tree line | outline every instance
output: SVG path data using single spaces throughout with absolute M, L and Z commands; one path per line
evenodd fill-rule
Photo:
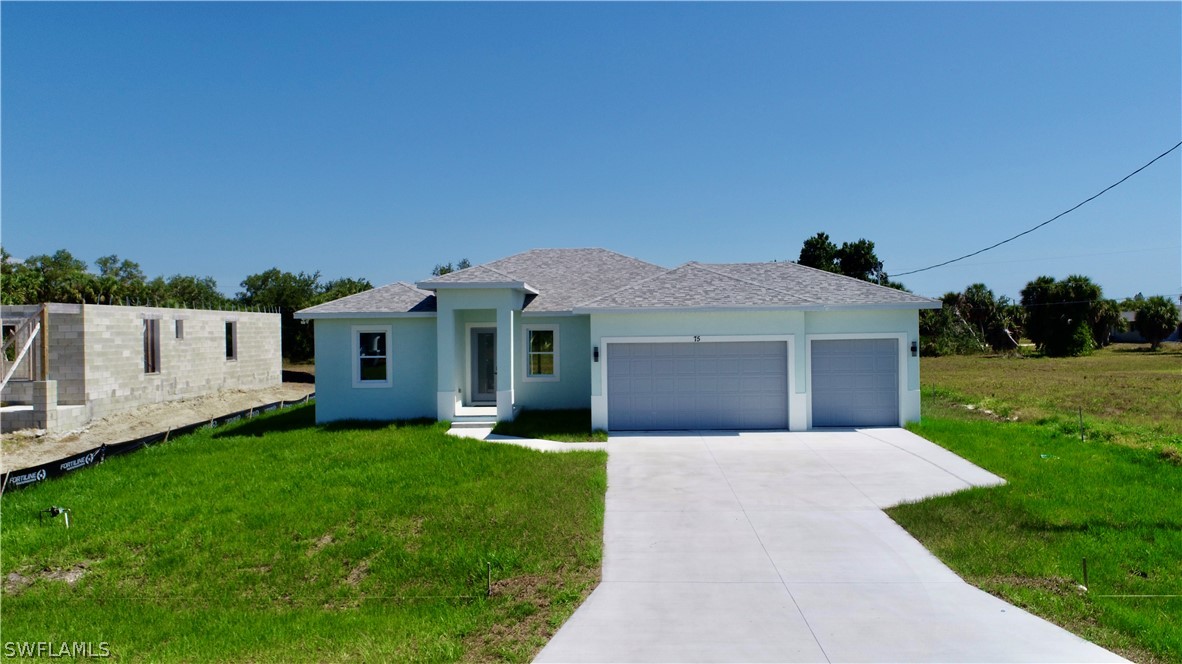
M 284 357 L 296 361 L 311 359 L 314 351 L 313 326 L 294 319 L 295 311 L 374 288 L 368 280 L 353 278 L 324 280 L 318 271 L 292 273 L 275 268 L 247 276 L 240 284 L 241 290 L 232 297 L 223 294 L 212 277 L 187 275 L 159 276 L 149 279 L 138 263 L 112 255 L 96 258 L 93 272 L 86 261 L 77 258 L 64 248 L 49 255 L 35 255 L 18 262 L 0 246 L 0 304 L 36 304 L 41 302 L 151 306 L 175 308 L 225 309 L 232 308 L 260 308 L 278 311 L 281 317 L 282 348 Z
M 1061 280 L 1048 276 L 1040 276 L 1029 282 L 1021 291 L 1019 301 L 996 295 L 983 283 L 972 284 L 961 292 L 948 292 L 942 298 L 942 309 L 921 311 L 919 323 L 924 355 L 944 355 L 1017 350 L 1019 338 L 1029 339 L 1037 350 L 1049 356 L 1061 357 L 1085 355 L 1109 344 L 1113 333 L 1127 330 L 1122 312 L 1134 312 L 1133 327 L 1156 349 L 1179 326 L 1179 309 L 1165 296 L 1144 297 L 1140 294 L 1122 301 L 1104 298 L 1101 287 L 1083 275 L 1071 275 Z
M 1124 331 L 1126 324 L 1121 312 L 1130 311 L 1136 313 L 1132 325 L 1155 349 L 1179 326 L 1179 310 L 1167 297 L 1158 296 L 1146 298 L 1139 294 L 1120 302 L 1104 298 L 1101 287 L 1086 276 L 1071 275 L 1061 281 L 1049 276 L 1040 276 L 1026 284 L 1018 301 L 996 295 L 983 283 L 972 284 L 963 291 L 945 293 L 941 309 L 920 311 L 920 330 L 925 355 L 943 355 L 1016 350 L 1022 337 L 1029 339 L 1041 353 L 1051 356 L 1078 356 L 1108 345 L 1113 332 Z M 905 285 L 890 279 L 875 252 L 874 243 L 864 238 L 837 246 L 826 233 L 821 232 L 803 241 L 797 263 L 803 265 L 906 291 Z

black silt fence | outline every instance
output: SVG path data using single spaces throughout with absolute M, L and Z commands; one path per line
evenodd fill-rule
M 108 457 L 134 452 L 146 446 L 153 445 L 206 428 L 214 428 L 294 405 L 306 403 L 316 395 L 311 394 L 305 398 L 294 401 L 280 401 L 231 413 L 218 417 L 118 443 L 106 444 L 54 461 L 23 469 L 8 471 L 0 482 L 0 495 L 10 490 L 28 487 L 49 479 L 99 464 Z

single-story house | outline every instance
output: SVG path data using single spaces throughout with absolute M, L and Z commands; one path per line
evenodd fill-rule
M 941 307 L 939 301 L 787 262 L 721 264 L 689 263 L 669 269 L 603 249 L 537 249 L 411 284 L 399 282 L 302 310 L 295 317 L 315 322 L 317 420 L 434 418 L 456 422 L 510 420 L 522 409 L 590 408 L 594 427 L 610 430 L 753 429 L 805 430 L 816 427 L 895 426 L 920 418 L 918 310 Z

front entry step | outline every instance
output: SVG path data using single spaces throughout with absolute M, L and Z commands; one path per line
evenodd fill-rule
M 463 429 L 475 429 L 479 428 L 490 429 L 496 426 L 497 420 L 495 414 L 491 416 L 484 415 L 478 416 L 456 416 L 451 422 L 452 428 Z

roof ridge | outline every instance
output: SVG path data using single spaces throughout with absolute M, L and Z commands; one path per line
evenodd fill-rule
M 819 304 L 821 302 L 810 297 L 789 291 L 776 286 L 761 283 L 748 279 L 723 272 L 707 266 L 707 265 L 691 261 L 691 264 L 716 274 L 744 283 L 775 291 L 813 303 Z M 765 265 L 766 263 L 741 263 L 745 265 Z
M 659 277 L 667 275 L 690 264 L 686 263 L 674 268 L 664 268 L 658 265 L 663 271 L 627 285 L 621 288 L 605 293 L 586 301 L 577 303 L 571 307 L 573 308 L 588 306 L 597 301 L 625 291 L 630 290 Z
M 423 280 L 423 284 L 429 282 L 444 278 L 450 275 L 457 275 L 467 271 L 480 269 L 489 271 L 513 281 L 522 281 L 513 276 L 494 268 L 489 267 L 489 263 L 469 266 L 460 270 L 456 270 L 440 275 L 433 275 L 431 278 Z M 493 261 L 494 263 L 505 259 L 498 259 L 498 261 Z
M 923 298 L 924 296 L 920 296 L 905 290 L 895 288 L 860 279 L 843 274 L 811 267 L 792 261 L 775 262 L 776 263 L 787 265 L 791 265 L 796 267 L 814 271 L 852 281 L 859 284 L 872 286 L 890 291 L 896 292 Z
M 430 292 L 420 289 L 413 284 L 405 281 L 399 280 L 389 285 L 399 285 L 404 287 L 417 293 Z

